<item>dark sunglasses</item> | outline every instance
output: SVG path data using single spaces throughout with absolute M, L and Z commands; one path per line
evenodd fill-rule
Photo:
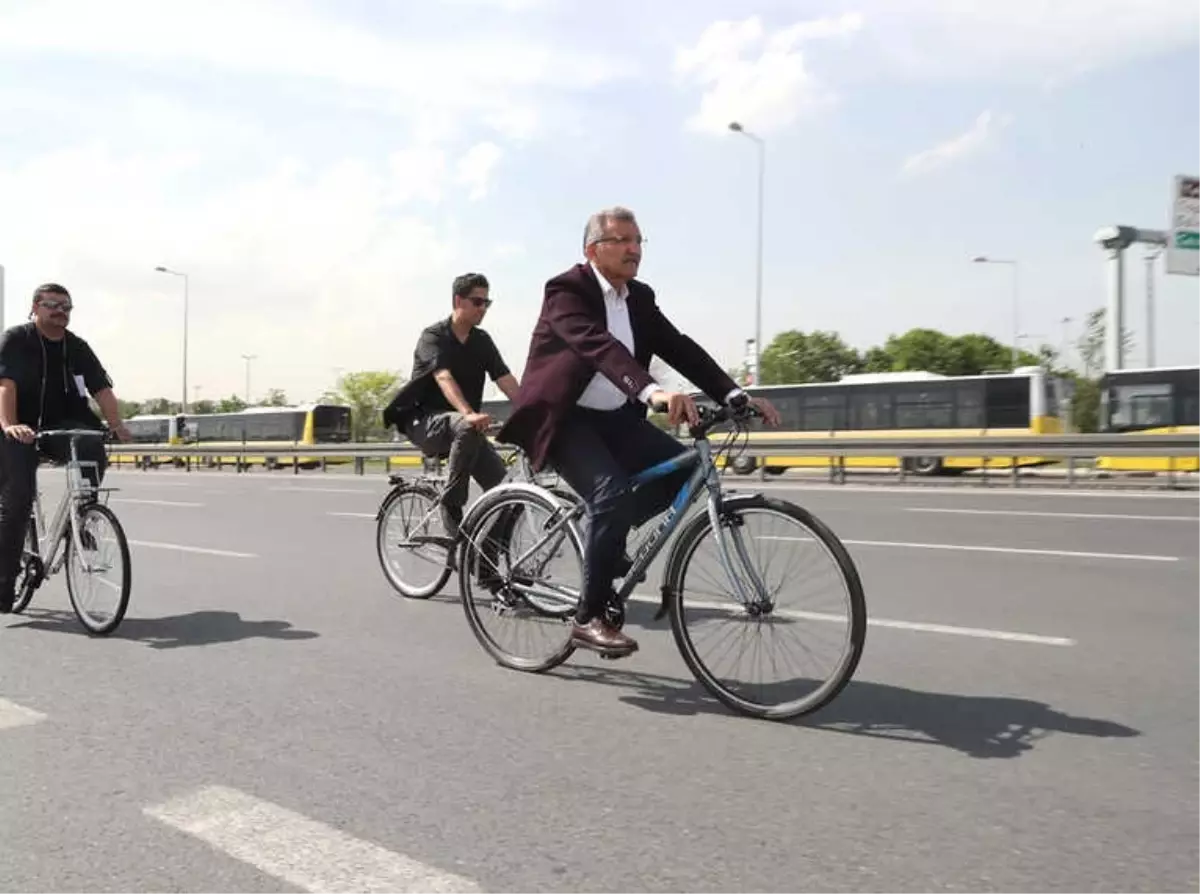
M 51 311 L 57 311 L 70 312 L 73 308 L 72 302 L 68 299 L 61 299 L 41 298 L 38 303 L 42 306 Z
M 477 308 L 482 307 L 486 308 L 491 306 L 492 302 L 492 298 L 471 297 L 467 299 Z

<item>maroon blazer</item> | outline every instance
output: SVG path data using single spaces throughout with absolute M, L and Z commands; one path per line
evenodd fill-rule
M 602 373 L 633 400 L 654 381 L 648 371 L 651 358 L 656 355 L 695 384 L 714 401 L 722 404 L 728 394 L 739 386 L 695 341 L 678 331 L 657 306 L 653 289 L 636 279 L 628 282 L 628 306 L 635 347 L 633 355 L 607 329 L 607 318 L 601 286 L 589 264 L 579 264 L 546 282 L 542 309 L 532 335 L 528 356 L 510 417 L 497 435 L 497 440 L 522 447 L 536 471 L 542 469 L 560 420 L 574 406 L 596 372 Z

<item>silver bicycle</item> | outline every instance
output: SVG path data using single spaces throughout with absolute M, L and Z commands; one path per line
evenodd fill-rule
M 390 491 L 384 496 L 376 515 L 376 551 L 385 577 L 397 592 L 410 599 L 428 599 L 440 592 L 454 571 L 458 539 L 447 536 L 438 511 L 445 492 L 446 476 L 441 470 L 443 459 L 429 456 L 421 475 L 409 478 L 402 473 L 389 474 Z M 573 492 L 557 483 L 557 475 L 553 473 L 536 474 L 523 451 L 514 448 L 505 459 L 509 472 L 506 481 L 520 481 L 540 484 L 566 504 L 575 505 L 580 501 Z
M 48 527 L 45 522 L 40 492 L 35 490 L 26 544 L 18 570 L 13 613 L 20 613 L 28 606 L 35 591 L 66 564 L 69 600 L 78 619 L 90 634 L 107 635 L 117 628 L 127 611 L 131 582 L 131 563 L 127 539 L 118 518 L 108 506 L 97 502 L 100 494 L 108 495 L 115 488 L 95 488 L 83 474 L 84 467 L 95 467 L 96 463 L 78 459 L 77 440 L 84 437 L 105 438 L 108 432 L 89 429 L 58 429 L 39 432 L 36 438 L 69 437 L 70 457 L 65 464 L 66 486 Z

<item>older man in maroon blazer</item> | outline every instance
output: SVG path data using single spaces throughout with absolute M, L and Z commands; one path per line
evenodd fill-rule
M 578 645 L 616 656 L 636 651 L 637 642 L 605 621 L 604 610 L 614 596 L 613 580 L 629 570 L 624 545 L 630 527 L 664 511 L 688 471 L 644 486 L 635 499 L 629 488 L 630 477 L 683 451 L 682 444 L 646 420 L 646 405 L 665 406 L 672 424 L 699 422 L 695 404 L 686 394 L 663 390 L 647 370 L 655 354 L 688 378 L 713 400 L 724 404 L 744 392 L 700 346 L 677 329 L 658 308 L 652 288 L 636 279 L 642 253 L 642 239 L 635 215 L 618 206 L 590 216 L 584 235 L 586 261 L 548 281 L 512 414 L 497 439 L 523 447 L 536 470 L 550 464 L 584 500 L 589 512 L 583 594 L 571 634 Z M 778 415 L 767 401 L 753 399 L 769 424 L 778 424 Z

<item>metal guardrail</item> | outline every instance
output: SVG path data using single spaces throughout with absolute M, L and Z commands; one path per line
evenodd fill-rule
M 1087 459 L 1101 456 L 1190 458 L 1200 456 L 1200 438 L 1190 434 L 1078 434 L 1058 435 L 931 437 L 841 437 L 739 441 L 732 449 L 731 454 L 755 457 L 770 456 L 829 456 L 836 457 L 873 456 L 926 457 L 980 456 L 990 458 L 1038 456 L 1059 459 Z M 407 442 L 361 443 L 279 446 L 261 446 L 250 443 L 233 445 L 178 445 L 108 444 L 109 454 L 187 458 L 255 456 L 268 455 L 280 460 L 345 457 L 352 458 L 420 457 L 420 449 Z M 496 445 L 507 451 L 506 445 Z

